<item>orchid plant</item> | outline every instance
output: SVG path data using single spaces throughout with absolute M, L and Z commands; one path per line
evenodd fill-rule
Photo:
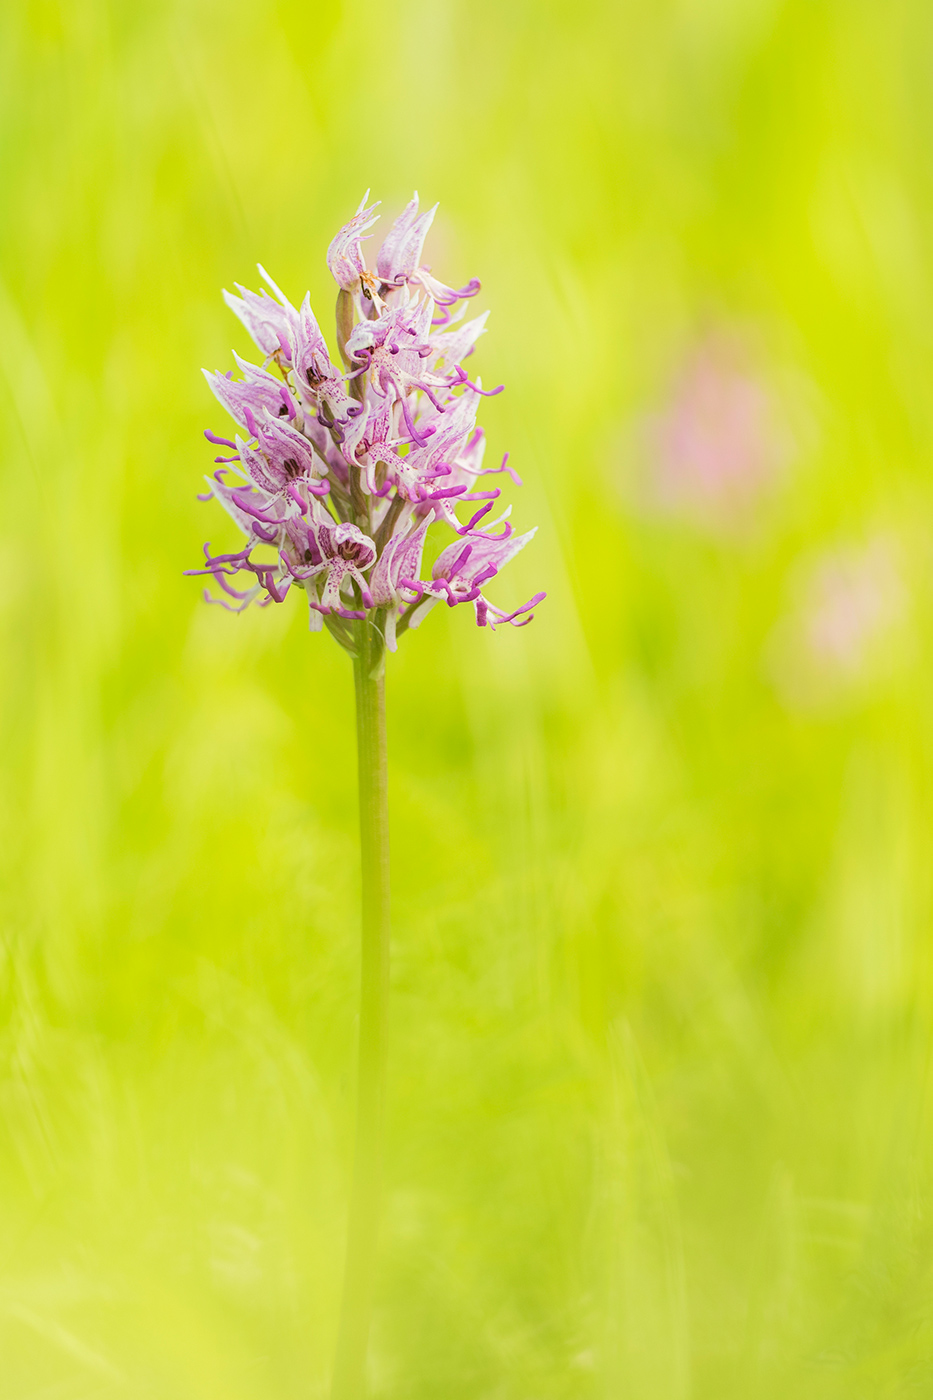
M 268 291 L 223 295 L 263 355 L 261 366 L 234 356 L 242 377 L 204 371 L 213 392 L 238 426 L 232 439 L 205 433 L 209 441 L 225 449 L 202 500 L 217 499 L 247 538 L 239 552 L 213 554 L 205 544 L 205 568 L 189 572 L 209 576 L 220 591 L 205 598 L 238 613 L 251 604 L 281 603 L 292 589 L 304 590 L 313 632 L 326 628 L 353 659 L 356 697 L 362 869 L 362 963 L 356 1136 L 342 1308 L 332 1391 L 334 1400 L 357 1400 L 364 1392 L 383 1153 L 389 970 L 389 856 L 384 678 L 386 654 L 442 600 L 450 607 L 472 602 L 479 627 L 530 623 L 543 592 L 509 612 L 491 601 L 483 591 L 536 532 L 514 533 L 507 509 L 490 521 L 501 489 L 485 480 L 503 472 L 522 485 L 506 456 L 497 467 L 484 467 L 485 436 L 475 419 L 481 398 L 502 390 L 487 390 L 461 366 L 485 329 L 486 314 L 465 321 L 467 303 L 481 288 L 476 278 L 458 289 L 443 284 L 421 262 L 423 245 L 438 206 L 420 214 L 417 193 L 393 225 L 378 252 L 374 271 L 366 266 L 361 243 L 378 217 L 366 194 L 356 213 L 329 244 L 327 263 L 337 285 L 335 364 L 306 296 L 297 310 L 260 266 Z M 427 537 L 433 523 L 454 533 L 424 579 L 421 566 Z

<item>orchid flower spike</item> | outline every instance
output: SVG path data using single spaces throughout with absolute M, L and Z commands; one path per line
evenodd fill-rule
M 306 296 L 297 310 L 261 268 L 268 290 L 223 294 L 264 357 L 261 365 L 233 356 L 240 376 L 203 371 L 219 403 L 235 421 L 231 437 L 204 434 L 222 449 L 202 500 L 216 498 L 246 538 L 243 549 L 216 555 L 205 545 L 205 567 L 188 572 L 209 577 L 220 593 L 206 597 L 234 611 L 281 602 L 294 587 L 305 592 L 312 631 L 325 627 L 353 655 L 359 654 L 358 624 L 367 624 L 379 638 L 379 657 L 395 649 L 403 633 L 418 626 L 437 603 L 472 603 L 478 626 L 527 625 L 545 594 L 539 593 L 517 607 L 503 608 L 486 597 L 485 589 L 536 533 L 514 534 L 507 510 L 490 520 L 502 488 L 482 481 L 505 471 L 517 485 L 521 481 L 511 467 L 483 467 L 485 436 L 475 417 L 488 391 L 461 367 L 485 329 L 486 314 L 462 322 L 463 305 L 481 286 L 475 278 L 459 289 L 439 281 L 420 259 L 437 206 L 420 213 L 417 193 L 395 221 L 377 252 L 374 269 L 367 268 L 362 241 L 379 217 L 367 191 L 356 212 L 334 237 L 327 252 L 327 264 L 338 286 L 337 361 L 331 354 Z M 423 578 L 422 559 L 435 525 L 454 534 Z

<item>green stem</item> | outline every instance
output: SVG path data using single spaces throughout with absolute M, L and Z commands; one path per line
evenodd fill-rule
M 389 851 L 384 677 L 381 638 L 367 619 L 356 624 L 358 653 L 354 659 L 357 725 L 362 881 L 362 945 L 356 1137 L 347 1236 L 345 1276 L 331 1400 L 361 1400 L 365 1393 L 365 1367 L 375 1271 L 384 1139 L 389 985 Z

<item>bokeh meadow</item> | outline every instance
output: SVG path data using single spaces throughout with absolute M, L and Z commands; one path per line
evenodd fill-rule
M 324 1400 L 334 1348 L 351 1125 L 358 910 L 351 665 L 296 601 L 235 617 L 201 603 L 195 568 L 203 540 L 232 547 L 233 525 L 194 498 L 213 455 L 200 434 L 224 421 L 200 374 L 249 350 L 219 288 L 255 284 L 258 259 L 296 301 L 308 287 L 324 325 L 335 295 L 322 255 L 369 185 L 391 218 L 413 191 L 442 203 L 428 258 L 445 279 L 480 275 L 491 327 L 470 366 L 508 390 L 483 409 L 493 455 L 509 450 L 525 481 L 516 518 L 540 532 L 493 592 L 504 606 L 545 587 L 550 597 L 526 630 L 477 631 L 467 609 L 437 609 L 389 665 L 390 778 L 395 862 L 391 1154 L 371 1383 L 384 1400 L 871 1400 L 933 1390 L 933 965 L 931 959 L 933 484 L 933 12 L 923 0 L 457 0 L 309 0 L 8 0 L 0 12 L 2 572 L 2 1064 L 0 1068 L 0 1392 L 5 1400 Z

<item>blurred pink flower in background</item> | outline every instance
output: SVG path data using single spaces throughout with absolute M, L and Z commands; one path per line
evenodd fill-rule
M 674 383 L 666 407 L 647 421 L 648 450 L 652 470 L 647 493 L 652 504 L 666 513 L 684 514 L 715 528 L 742 525 L 791 455 L 792 441 L 767 381 L 754 365 L 754 355 L 738 335 L 721 331 L 707 335 L 689 354 Z
M 850 672 L 857 671 L 864 664 L 866 652 L 871 642 L 891 624 L 900 610 L 901 586 L 889 548 L 878 540 L 862 552 L 843 551 L 823 561 L 814 574 L 809 614 L 806 620 L 806 638 L 811 654 L 827 666 Z
M 798 601 L 774 632 L 770 647 L 770 673 L 784 698 L 794 704 L 814 704 L 837 695 L 883 672 L 893 636 L 905 613 L 907 597 L 893 541 L 878 537 L 863 546 L 849 546 L 828 551 L 811 563 L 798 582 Z

